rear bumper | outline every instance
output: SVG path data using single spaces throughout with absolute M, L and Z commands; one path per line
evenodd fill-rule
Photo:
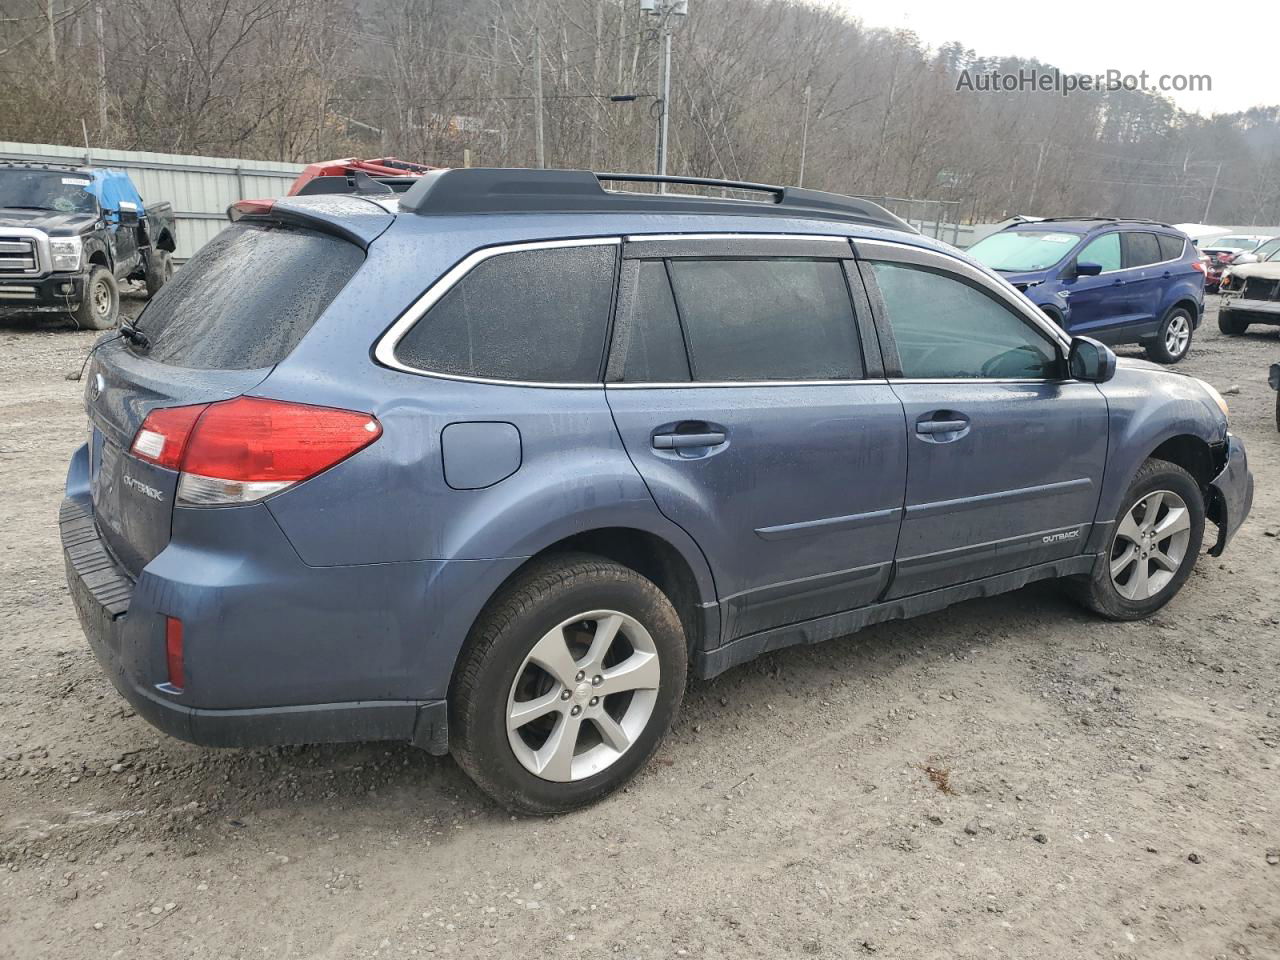
M 1226 463 L 1220 473 L 1210 482 L 1209 517 L 1218 525 L 1219 539 L 1209 551 L 1212 556 L 1221 556 L 1229 542 L 1250 512 L 1254 493 L 1254 480 L 1248 466 L 1246 453 L 1243 443 L 1235 436 L 1228 434 Z
M 0 316 L 53 312 L 69 312 L 78 308 L 84 295 L 85 278 L 78 274 L 53 274 L 48 276 L 28 280 L 11 278 L 0 280 Z
M 86 456 L 83 446 L 73 460 L 59 522 L 69 589 L 90 648 L 115 687 L 141 717 L 169 735 L 197 744 L 222 747 L 375 740 L 407 740 L 437 755 L 447 752 L 447 706 L 443 696 L 431 697 L 432 686 L 447 686 L 453 659 L 441 678 L 425 676 L 420 664 L 396 661 L 402 633 L 386 629 L 388 614 L 395 614 L 416 648 L 430 646 L 422 642 L 423 618 L 387 610 L 384 595 L 365 577 L 390 578 L 392 590 L 405 593 L 405 570 L 399 578 L 390 563 L 373 570 L 350 568 L 342 588 L 335 581 L 344 574 L 331 568 L 308 578 L 300 561 L 286 573 L 310 584 L 311 595 L 300 597 L 300 588 L 264 561 L 251 597 L 218 574 L 242 579 L 252 562 L 222 568 L 215 554 L 166 560 L 165 551 L 134 581 L 113 557 L 98 534 L 84 477 Z M 169 687 L 164 659 L 164 615 L 183 618 L 188 682 L 182 692 Z M 365 618 L 365 634 L 352 636 L 346 626 L 354 618 Z M 395 697 L 395 688 L 424 690 L 426 697 Z M 345 610 L 339 615 L 331 602 L 336 591 Z M 391 695 L 369 697 L 368 692 L 386 690 Z M 327 634 L 316 626 L 328 620 Z

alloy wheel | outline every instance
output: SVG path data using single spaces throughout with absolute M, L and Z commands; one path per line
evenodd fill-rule
M 1177 357 L 1182 355 L 1186 350 L 1190 340 L 1191 334 L 1189 321 L 1183 314 L 1179 313 L 1171 317 L 1166 328 L 1164 340 L 1166 349 L 1171 356 Z
M 575 615 L 546 632 L 531 649 L 516 674 L 509 693 L 506 717 L 508 742 L 523 768 L 543 779 L 567 783 L 595 775 L 613 764 L 636 742 L 651 719 L 657 699 L 661 673 L 657 646 L 648 631 L 633 617 L 614 610 L 596 610 Z
M 1191 516 L 1185 501 L 1172 491 L 1163 490 L 1146 494 L 1131 507 L 1119 524 L 1109 558 L 1111 579 L 1119 595 L 1130 601 L 1144 601 L 1157 594 L 1171 582 L 1186 556 L 1191 534 Z

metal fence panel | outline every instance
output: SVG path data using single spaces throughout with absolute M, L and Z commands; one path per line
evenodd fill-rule
M 177 221 L 177 241 L 176 260 L 185 260 L 226 225 L 226 207 L 240 199 L 283 195 L 304 167 L 300 164 L 134 151 L 112 150 L 0 141 L 0 160 L 79 164 L 128 170 L 145 202 L 166 200 L 172 203 Z

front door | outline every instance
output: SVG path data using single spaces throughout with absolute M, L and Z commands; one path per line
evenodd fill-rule
M 1094 276 L 1076 276 L 1063 281 L 1070 309 L 1067 328 L 1072 335 L 1085 335 L 1107 340 L 1109 328 L 1126 325 L 1133 320 L 1134 311 L 1130 285 L 1139 275 L 1125 269 L 1120 232 L 1112 231 L 1096 237 L 1087 244 L 1074 259 L 1075 263 L 1096 263 L 1102 267 L 1102 273 Z
M 889 581 L 907 474 L 902 406 L 885 381 L 866 379 L 867 371 L 880 372 L 873 331 L 859 331 L 848 285 L 851 248 L 844 240 L 778 240 L 630 241 L 626 248 L 606 394 L 625 446 L 662 512 L 694 537 L 709 561 L 721 601 L 727 639 L 851 609 L 875 601 Z
M 1065 344 L 1040 320 L 984 275 L 951 258 L 885 244 L 858 244 L 864 275 L 880 306 L 879 329 L 896 356 L 885 356 L 892 387 L 905 409 L 908 454 L 905 510 L 890 598 L 911 595 L 1080 554 L 1093 522 L 1107 452 L 1108 414 L 1105 400 L 1095 385 L 1064 379 Z

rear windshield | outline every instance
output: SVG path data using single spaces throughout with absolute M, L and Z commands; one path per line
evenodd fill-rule
M 358 246 L 337 237 L 289 226 L 240 222 L 225 229 L 196 253 L 154 297 L 136 323 L 152 344 L 144 353 L 149 359 L 191 368 L 246 369 L 272 366 L 287 356 L 363 263 L 364 253 Z

